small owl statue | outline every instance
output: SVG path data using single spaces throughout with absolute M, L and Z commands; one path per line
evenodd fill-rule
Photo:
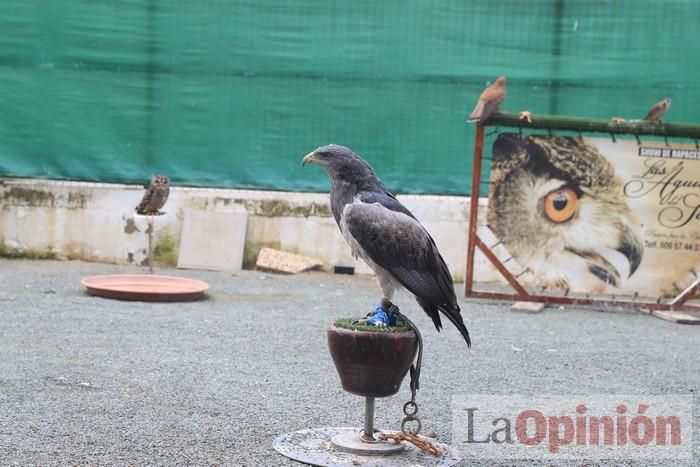
M 147 188 L 141 201 L 136 208 L 136 213 L 143 215 L 158 215 L 160 210 L 165 204 L 169 196 L 170 184 L 169 178 L 167 176 L 159 175 L 154 175 L 151 179 L 150 186 Z

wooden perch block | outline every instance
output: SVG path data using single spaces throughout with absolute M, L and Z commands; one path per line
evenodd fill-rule
M 262 248 L 259 253 L 256 264 L 256 269 L 270 272 L 286 274 L 295 274 L 311 270 L 320 268 L 323 263 L 316 259 L 270 248 Z

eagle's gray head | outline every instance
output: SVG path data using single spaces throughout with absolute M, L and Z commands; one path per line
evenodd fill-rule
M 624 198 L 621 179 L 615 175 L 613 166 L 592 146 L 575 137 L 537 136 L 520 137 L 512 134 L 501 134 L 494 143 L 488 218 L 489 227 L 521 265 L 532 271 L 539 285 L 582 291 L 603 291 L 618 287 L 635 272 L 643 257 L 643 247 L 638 235 L 639 224 L 631 212 Z
M 348 147 L 334 144 L 329 144 L 318 148 L 305 156 L 303 159 L 302 165 L 314 163 L 322 166 L 327 172 L 332 181 L 337 182 L 339 181 L 349 183 L 363 187 L 368 184 L 373 185 L 381 182 L 377 177 L 370 165 Z

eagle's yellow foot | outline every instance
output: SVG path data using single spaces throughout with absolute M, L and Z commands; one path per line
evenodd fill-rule
M 613 117 L 612 119 L 611 117 L 611 122 L 617 124 L 619 124 L 624 122 L 626 121 L 622 118 L 617 117 Z
M 529 123 L 532 123 L 532 113 L 528 111 L 521 111 L 519 114 L 518 119 L 521 120 L 525 120 Z

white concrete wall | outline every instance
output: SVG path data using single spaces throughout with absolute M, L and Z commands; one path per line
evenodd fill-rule
M 138 186 L 16 179 L 0 179 L 0 237 L 6 248 L 36 252 L 52 251 L 61 257 L 118 263 L 143 263 L 147 248 L 146 221 L 142 216 L 134 216 L 134 208 L 143 195 L 143 188 Z M 331 215 L 327 194 L 188 188 L 174 187 L 165 208 L 166 214 L 156 220 L 156 243 L 169 235 L 178 247 L 185 208 L 225 212 L 244 207 L 249 214 L 246 238 L 246 255 L 249 263 L 253 262 L 260 247 L 269 246 L 321 259 L 328 268 L 337 265 L 353 265 L 358 273 L 370 272 L 364 264 L 353 259 Z M 398 197 L 426 227 L 433 236 L 457 283 L 464 280 L 469 197 L 404 195 Z M 476 278 L 481 281 L 499 280 L 499 275 L 477 254 Z M 480 221 L 484 222 L 486 212 L 480 212 Z M 480 210 L 484 210 L 485 200 L 480 201 Z

